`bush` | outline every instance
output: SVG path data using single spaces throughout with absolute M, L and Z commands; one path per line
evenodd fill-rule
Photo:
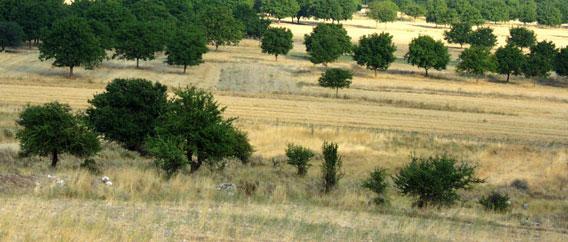
M 306 51 L 308 52 L 310 61 L 314 64 L 323 64 L 325 67 L 329 63 L 338 59 L 341 55 L 349 53 L 352 51 L 352 47 L 351 38 L 349 37 L 347 32 L 342 25 L 328 24 L 320 23 L 314 28 L 313 32 L 308 35 L 305 35 L 305 39 Z
M 149 153 L 155 157 L 155 161 L 156 166 L 165 172 L 167 177 L 171 177 L 173 175 L 189 163 L 187 158 L 182 147 L 179 147 L 181 143 L 173 138 L 165 139 L 152 138 L 148 140 L 147 147 Z
M 330 68 L 325 71 L 319 79 L 318 82 L 321 87 L 334 88 L 336 91 L 336 97 L 338 97 L 338 91 L 343 88 L 347 88 L 352 84 L 353 73 L 349 70 L 338 68 Z
M 105 92 L 95 95 L 93 99 L 88 102 L 92 105 L 87 110 L 87 119 L 97 132 L 101 133 L 106 139 L 117 142 L 127 149 L 144 153 L 144 143 L 147 137 L 155 137 L 155 130 L 158 118 L 165 110 L 167 102 L 167 87 L 157 83 L 154 84 L 148 80 L 140 79 L 115 79 L 105 87 Z
M 408 52 L 405 56 L 406 61 L 410 64 L 417 67 L 425 69 L 425 75 L 428 76 L 430 69 L 441 70 L 446 69 L 447 66 L 450 60 L 450 56 L 447 48 L 442 41 L 435 41 L 432 37 L 428 36 L 419 36 L 411 41 Z
M 310 166 L 309 161 L 313 158 L 314 154 L 310 149 L 301 146 L 290 144 L 289 144 L 286 150 L 286 155 L 288 158 L 288 164 L 292 165 L 297 167 L 298 171 L 298 175 L 303 176 L 307 173 L 307 171 Z
M 85 159 L 81 165 L 80 163 L 80 168 L 88 171 L 93 174 L 97 175 L 101 174 L 101 171 L 94 159 Z
M 338 145 L 334 143 L 325 141 L 323 145 L 322 150 L 323 155 L 324 159 L 322 166 L 323 186 L 324 192 L 327 193 L 331 191 L 332 189 L 336 187 L 339 181 L 342 176 L 341 170 L 342 162 L 342 157 L 338 153 Z
M 376 168 L 372 173 L 371 171 L 370 177 L 366 180 L 363 182 L 362 187 L 370 190 L 378 195 L 374 200 L 376 204 L 381 204 L 385 202 L 386 202 L 385 196 L 385 192 L 388 185 L 386 181 L 387 174 L 385 169 L 380 168 Z
M 427 157 L 422 158 L 418 157 L 412 157 L 410 163 L 401 169 L 394 179 L 395 187 L 404 195 L 417 197 L 417 201 L 413 204 L 421 208 L 426 207 L 431 204 L 439 207 L 444 205 L 447 206 L 453 204 L 459 197 L 456 190 L 463 189 L 469 189 L 474 183 L 481 183 L 484 181 L 475 177 L 475 171 L 476 167 L 463 162 L 458 163 L 455 158 L 444 155 L 441 156 Z
M 485 209 L 490 210 L 501 212 L 505 212 L 505 211 L 509 210 L 510 206 L 511 203 L 508 195 L 497 192 L 492 192 L 492 193 L 486 196 L 482 197 L 479 201 L 479 203 L 485 207 Z

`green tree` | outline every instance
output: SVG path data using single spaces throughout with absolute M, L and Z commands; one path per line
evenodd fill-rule
M 246 37 L 256 39 L 261 39 L 265 31 L 267 30 L 271 23 L 272 22 L 268 19 L 261 18 L 255 11 L 254 9 L 249 6 L 245 4 L 239 4 L 233 11 L 234 17 L 244 24 Z
M 473 46 L 467 49 L 466 49 L 460 54 L 459 59 L 456 70 L 459 72 L 476 75 L 482 75 L 486 72 L 490 71 L 494 71 L 496 67 L 496 62 L 494 56 L 492 56 L 490 51 L 488 48 L 482 47 Z
M 401 9 L 403 13 L 414 18 L 415 19 L 420 16 L 422 16 L 424 15 L 426 11 L 424 7 L 411 0 L 409 0 L 408 3 L 402 6 Z
M 337 0 L 341 8 L 341 12 L 340 17 L 341 18 L 337 19 L 339 23 L 339 20 L 347 20 L 352 19 L 353 13 L 357 11 L 357 5 L 355 1 L 356 0 Z
M 291 17 L 296 15 L 300 9 L 300 6 L 296 0 L 263 0 L 262 5 L 263 11 L 280 20 L 287 17 Z
M 305 42 L 307 53 L 308 51 L 310 61 L 315 64 L 323 64 L 325 67 L 329 63 L 337 60 L 340 56 L 351 52 L 352 46 L 351 39 L 342 25 L 328 24 L 318 24 L 311 34 L 305 36 Z
M 225 109 L 216 102 L 212 94 L 206 91 L 192 87 L 178 90 L 175 97 L 169 101 L 168 110 L 161 117 L 157 129 L 157 137 L 161 139 L 177 140 L 181 143 L 175 146 L 182 148 L 193 172 L 197 171 L 203 164 L 208 164 L 213 165 L 225 158 L 234 157 L 242 159 L 248 157 L 252 151 L 252 147 L 248 142 L 246 135 L 232 125 L 233 119 L 224 119 L 222 115 Z
M 341 171 L 342 165 L 342 158 L 338 151 L 339 146 L 336 143 L 324 141 L 322 148 L 323 157 L 322 172 L 323 190 L 326 194 L 330 192 L 338 185 L 339 181 L 343 175 Z
M 267 54 L 274 55 L 277 62 L 279 55 L 286 55 L 293 47 L 293 36 L 292 32 L 288 29 L 284 28 L 269 28 L 264 34 L 262 40 L 261 46 L 262 52 Z
M 504 0 L 484 0 L 480 10 L 481 14 L 485 20 L 491 21 L 496 23 L 497 22 L 508 21 L 509 19 L 509 8 Z
M 0 22 L 0 52 L 4 51 L 6 47 L 17 48 L 15 47 L 20 47 L 24 38 L 24 33 L 22 29 L 17 23 L 13 22 Z
M 468 43 L 473 46 L 489 48 L 493 48 L 496 45 L 497 41 L 497 36 L 493 33 L 493 29 L 486 27 L 481 27 L 472 32 L 469 36 L 469 38 Z
M 510 35 L 507 39 L 507 44 L 512 46 L 519 47 L 522 49 L 524 48 L 528 48 L 536 44 L 536 36 L 534 32 L 534 31 L 528 29 L 523 27 L 518 27 L 516 28 L 511 28 L 510 31 Z
M 376 168 L 376 169 L 372 171 L 369 178 L 363 182 L 362 187 L 368 189 L 377 194 L 377 197 L 373 200 L 377 204 L 381 204 L 386 202 L 385 195 L 386 190 L 388 186 L 388 184 L 386 180 L 387 174 L 386 170 L 381 168 Z
M 173 176 L 177 172 L 181 169 L 189 164 L 189 162 L 184 152 L 183 142 L 175 139 L 177 137 L 170 137 L 167 139 L 149 138 L 146 145 L 146 148 L 151 155 L 155 157 L 154 161 L 157 167 L 163 170 L 168 178 Z
M 562 24 L 562 14 L 561 9 L 557 7 L 553 1 L 541 1 L 537 6 L 537 14 L 536 19 L 539 24 L 551 26 L 557 26 Z
M 524 0 L 524 4 L 521 4 L 521 10 L 520 8 L 519 13 L 518 20 L 526 24 L 527 23 L 531 23 L 536 21 L 537 19 L 537 5 L 535 1 L 533 0 Z
M 336 97 L 338 97 L 338 92 L 340 88 L 348 88 L 351 84 L 353 76 L 352 72 L 348 70 L 339 68 L 330 68 L 325 71 L 319 79 L 319 85 L 322 87 L 332 88 L 336 89 Z
M 312 16 L 316 18 L 316 19 L 331 20 L 334 22 L 337 20 L 339 21 L 342 17 L 342 9 L 339 0 L 313 0 L 311 11 Z
M 392 40 L 393 36 L 387 33 L 381 33 L 380 35 L 375 33 L 368 36 L 363 36 L 359 41 L 359 45 L 354 47 L 354 58 L 358 65 L 364 66 L 368 69 L 374 71 L 375 77 L 377 76 L 377 70 L 387 70 L 392 63 L 396 60 L 394 53 L 397 49 Z
M 288 164 L 296 167 L 298 175 L 303 176 L 307 174 L 308 168 L 312 165 L 308 162 L 314 157 L 314 153 L 310 149 L 297 145 L 292 144 L 288 144 L 286 151 L 286 155 L 288 159 Z
M 398 6 L 393 2 L 389 0 L 384 0 L 386 1 L 379 1 L 373 2 L 369 5 L 369 9 L 368 16 L 378 22 L 391 22 L 397 19 L 397 13 L 399 10 Z
M 455 9 L 457 13 L 456 13 L 460 22 L 465 23 L 467 23 L 478 26 L 484 23 L 484 19 L 479 9 L 474 6 L 467 1 L 459 1 Z
M 442 41 L 435 41 L 432 37 L 428 36 L 419 36 L 411 41 L 408 52 L 405 56 L 406 61 L 412 65 L 421 68 L 425 69 L 425 75 L 428 76 L 429 69 L 441 70 L 445 69 L 450 60 L 450 56 L 448 52 L 448 48 L 444 45 Z
M 472 28 L 471 24 L 467 23 L 455 23 L 451 25 L 451 29 L 449 31 L 445 31 L 444 34 L 444 39 L 449 43 L 453 43 L 460 44 L 460 47 L 463 47 L 463 44 L 467 43 L 469 41 L 469 37 L 472 32 Z
M 409 196 L 417 197 L 417 201 L 413 204 L 419 207 L 427 207 L 430 205 L 440 206 L 453 204 L 459 197 L 457 190 L 464 189 L 470 189 L 474 184 L 483 182 L 484 181 L 474 176 L 476 167 L 463 162 L 459 163 L 456 159 L 446 156 L 436 156 L 434 157 L 412 157 L 410 163 L 402 168 L 393 178 L 396 188 L 403 194 Z
M 507 75 L 507 82 L 509 82 L 511 74 L 518 75 L 522 74 L 522 69 L 525 64 L 525 56 L 521 50 L 511 45 L 506 45 L 508 46 L 498 48 L 495 53 L 495 55 L 497 66 L 497 72 L 500 74 Z
M 159 51 L 163 50 L 165 39 L 163 30 L 160 25 L 153 22 L 148 22 L 132 21 L 124 24 L 119 31 L 116 40 L 115 55 L 114 53 L 113 58 L 117 58 L 129 60 L 136 60 L 136 68 L 140 68 L 139 61 L 142 60 L 151 60 L 155 59 L 155 53 Z
M 152 82 L 142 79 L 115 79 L 105 87 L 105 92 L 95 95 L 93 99 L 88 102 L 92 105 L 86 110 L 88 123 L 93 127 L 95 131 L 101 134 L 108 140 L 117 142 L 125 148 L 145 154 L 144 144 L 147 137 L 154 137 L 159 115 L 165 112 L 167 101 L 167 87 L 158 83 L 153 84 Z
M 300 19 L 303 18 L 309 18 L 313 16 L 313 4 L 314 0 L 299 0 L 298 3 L 300 8 L 298 12 L 296 13 L 294 17 L 297 19 L 297 23 L 300 23 Z
M 554 62 L 558 52 L 553 42 L 542 41 L 538 43 L 530 48 L 530 53 L 527 58 L 527 61 L 523 69 L 523 73 L 524 73 L 526 77 L 547 77 L 549 72 L 554 69 Z
M 556 58 L 555 63 L 555 70 L 558 75 L 563 76 L 568 76 L 568 47 L 563 47 L 565 48 L 561 49 Z
M 69 67 L 69 76 L 73 75 L 74 67 L 83 66 L 88 69 L 92 69 L 103 61 L 106 54 L 97 37 L 91 31 L 86 21 L 82 19 L 74 17 L 62 19 L 53 24 L 53 27 L 46 31 L 42 38 L 42 42 L 39 47 L 40 54 L 39 59 L 43 61 L 54 59 L 53 65 L 57 67 Z
M 427 2 L 426 15 L 426 21 L 429 22 L 437 24 L 441 24 L 445 23 L 444 18 L 445 15 L 447 15 L 448 9 L 447 2 L 444 0 L 428 0 Z
M 71 108 L 67 105 L 55 102 L 45 104 L 41 106 L 27 106 L 20 114 L 16 124 L 22 127 L 17 133 L 17 137 L 20 141 L 21 153 L 26 156 L 32 155 L 47 156 L 51 155 L 51 167 L 56 168 L 60 154 L 66 153 L 80 157 L 88 157 L 96 154 L 101 149 L 99 141 L 96 135 L 80 122 L 80 117 L 71 113 Z
M 172 38 L 168 40 L 166 47 L 167 63 L 170 65 L 179 65 L 183 66 L 183 73 L 186 73 L 187 66 L 194 66 L 203 63 L 203 55 L 208 51 L 206 38 L 203 32 L 196 28 L 180 28 Z
M 200 20 L 206 30 L 207 39 L 210 44 L 214 45 L 216 50 L 218 50 L 219 46 L 228 45 L 237 45 L 244 36 L 244 25 L 238 20 L 234 18 L 230 9 L 223 6 L 207 6 L 202 12 Z

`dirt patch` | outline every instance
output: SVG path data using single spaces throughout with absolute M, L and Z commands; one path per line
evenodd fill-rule
M 274 67 L 266 65 L 252 64 L 235 64 L 233 65 L 228 65 L 222 69 L 219 82 L 217 88 L 222 91 L 230 91 L 254 93 L 271 93 L 275 92 L 282 93 L 298 93 L 302 88 L 294 81 L 293 74 Z

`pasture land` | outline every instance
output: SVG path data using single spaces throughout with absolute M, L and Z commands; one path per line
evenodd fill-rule
M 162 54 L 155 61 L 141 62 L 142 69 L 136 69 L 133 61 L 109 60 L 93 71 L 78 69 L 74 79 L 65 78 L 67 71 L 39 61 L 37 49 L 21 49 L 16 53 L 0 53 L 0 190 L 6 194 L 0 197 L 0 240 L 181 240 L 230 240 L 237 237 L 246 240 L 460 240 L 471 241 L 530 240 L 567 241 L 568 235 L 568 85 L 566 80 L 534 82 L 517 76 L 507 85 L 503 77 L 491 75 L 481 79 L 460 76 L 454 73 L 455 60 L 447 71 L 433 72 L 431 78 L 424 78 L 421 70 L 405 64 L 403 56 L 411 39 L 421 34 L 427 34 L 441 40 L 444 29 L 421 21 L 381 24 L 359 17 L 343 23 L 355 43 L 363 34 L 385 31 L 391 33 L 398 48 L 397 60 L 389 70 L 376 76 L 345 57 L 330 66 L 352 68 L 355 74 L 352 88 L 340 91 L 341 98 L 334 98 L 334 91 L 317 87 L 317 80 L 324 68 L 309 63 L 302 43 L 304 34 L 310 32 L 315 23 L 308 20 L 299 25 L 284 22 L 278 25 L 290 28 L 295 36 L 295 49 L 275 63 L 273 56 L 261 54 L 258 41 L 245 40 L 238 46 L 221 48 L 205 55 L 205 63 L 182 74 L 180 69 L 166 65 Z M 27 104 L 38 104 L 56 100 L 70 105 L 79 111 L 88 106 L 88 100 L 114 78 L 144 78 L 161 82 L 172 88 L 193 85 L 212 90 L 219 102 L 228 107 L 226 115 L 239 117 L 238 126 L 247 131 L 256 151 L 255 162 L 250 166 L 231 164 L 225 172 L 217 173 L 205 170 L 193 176 L 180 175 L 169 181 L 163 181 L 151 167 L 151 161 L 108 144 L 97 160 L 116 185 L 109 189 L 92 184 L 97 177 L 78 170 L 78 159 L 65 156 L 62 166 L 56 173 L 47 169 L 48 162 L 35 158 L 18 159 L 15 135 L 17 113 Z M 463 194 L 464 200 L 455 208 L 427 211 L 411 209 L 409 200 L 390 192 L 391 201 L 387 208 L 378 208 L 368 203 L 372 195 L 360 188 L 360 183 L 375 166 L 382 166 L 392 173 L 408 161 L 410 154 L 430 155 L 444 152 L 479 164 L 479 174 L 487 183 Z M 338 141 L 344 160 L 344 177 L 338 190 L 326 197 L 319 194 L 319 157 L 306 178 L 299 178 L 281 161 L 287 143 L 301 144 L 319 151 L 323 140 Z M 494 189 L 506 191 L 512 196 L 513 210 L 505 215 L 486 212 L 476 202 L 480 196 Z M 259 183 L 253 196 L 221 194 L 214 189 L 219 182 Z M 564 28 L 539 28 L 531 26 L 541 40 L 551 40 L 561 47 L 568 45 L 568 30 Z M 511 24 L 492 25 L 502 45 Z M 62 177 L 68 182 L 64 189 L 51 185 L 47 173 Z M 521 191 L 508 185 L 517 178 L 528 181 L 530 191 Z M 450 50 L 454 61 L 462 49 L 451 45 Z

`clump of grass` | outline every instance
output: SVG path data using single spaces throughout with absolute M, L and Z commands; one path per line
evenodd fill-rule
M 509 196 L 506 194 L 494 191 L 488 195 L 483 197 L 479 200 L 479 202 L 485 209 L 500 212 L 504 212 L 510 209 L 510 204 L 511 204 Z

